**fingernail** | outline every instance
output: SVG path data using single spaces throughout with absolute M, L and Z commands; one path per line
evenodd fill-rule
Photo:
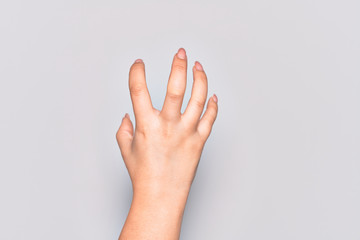
M 184 48 L 179 48 L 178 53 L 177 51 L 177 56 L 181 59 L 185 59 L 186 57 L 186 52 Z
M 218 102 L 218 98 L 217 98 L 216 94 L 213 94 L 212 99 L 217 103 Z
M 137 63 L 142 62 L 144 61 L 142 59 L 138 59 L 134 61 Z
M 130 117 L 128 113 L 126 113 L 124 117 L 128 118 L 129 120 L 130 118 Z
M 201 62 L 195 61 L 195 68 L 200 71 L 203 71 L 203 68 L 201 64 L 199 63 Z

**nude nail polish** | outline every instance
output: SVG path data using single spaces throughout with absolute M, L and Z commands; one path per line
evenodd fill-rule
M 216 94 L 213 94 L 212 99 L 215 100 L 213 101 L 217 103 L 218 102 L 218 98 L 217 98 Z
M 201 62 L 195 61 L 195 68 L 200 71 L 203 71 L 203 68 L 201 64 L 199 63 Z
M 184 48 L 179 48 L 178 53 L 177 51 L 177 56 L 181 59 L 185 59 L 186 57 L 186 52 Z

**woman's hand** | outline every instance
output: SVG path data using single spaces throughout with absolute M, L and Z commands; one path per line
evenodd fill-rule
M 178 239 L 179 235 L 182 216 L 186 201 L 200 158 L 205 142 L 209 136 L 216 117 L 218 108 L 216 94 L 209 98 L 205 114 L 201 117 L 207 98 L 207 77 L 200 63 L 196 62 L 192 69 L 194 78 L 191 97 L 185 112 L 181 115 L 181 108 L 186 87 L 187 61 L 185 50 L 180 48 L 173 61 L 164 104 L 161 111 L 153 108 L 146 84 L 144 63 L 139 59 L 131 66 L 129 74 L 129 86 L 135 117 L 136 127 L 134 132 L 133 125 L 127 113 L 123 119 L 116 136 L 123 158 L 131 179 L 134 193 L 132 206 L 120 237 L 134 239 L 148 237 L 152 239 Z M 145 215 L 140 213 L 145 211 Z

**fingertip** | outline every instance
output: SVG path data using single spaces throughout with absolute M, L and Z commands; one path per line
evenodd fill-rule
M 136 59 L 130 67 L 130 73 L 134 73 L 134 74 L 139 71 L 144 71 L 145 67 L 145 65 L 142 59 Z
M 127 132 L 131 135 L 133 135 L 133 125 L 131 120 L 130 119 L 129 114 L 126 113 L 124 117 L 122 119 L 121 126 L 120 124 L 119 131 L 119 135 L 122 132 Z
M 184 48 L 179 48 L 177 53 L 176 56 L 181 59 L 183 60 L 186 59 L 186 52 Z
M 131 64 L 129 71 L 129 75 L 136 75 L 140 73 L 144 74 L 143 75 L 145 74 L 141 72 L 144 72 L 145 68 L 144 61 L 143 63 L 142 59 L 138 59 L 134 61 L 133 64 Z M 130 78 L 129 81 L 131 80 Z
M 195 69 L 199 71 L 204 71 L 202 64 L 198 61 L 195 61 L 195 65 L 194 63 L 195 67 Z
M 215 103 L 218 103 L 218 99 L 216 94 L 213 94 L 212 99 Z

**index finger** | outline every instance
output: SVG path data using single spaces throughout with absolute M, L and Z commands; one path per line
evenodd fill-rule
M 133 64 L 130 69 L 129 74 L 129 88 L 135 117 L 136 123 L 147 117 L 153 110 L 153 108 L 149 92 L 146 84 L 145 69 L 145 65 L 141 59 L 137 59 Z

